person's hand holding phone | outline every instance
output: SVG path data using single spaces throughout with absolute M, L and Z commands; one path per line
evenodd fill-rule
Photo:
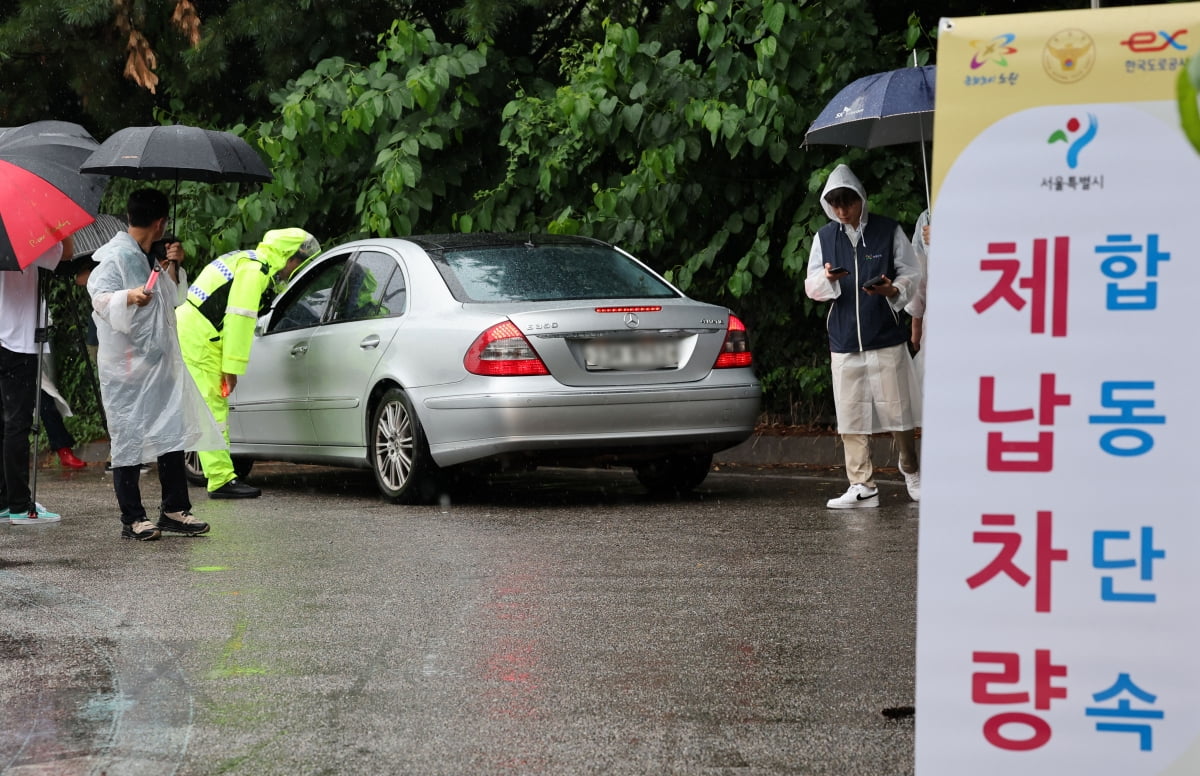
M 826 262 L 825 267 L 826 277 L 830 280 L 836 280 L 850 273 L 849 270 L 843 267 L 835 267 Z
M 899 292 L 886 276 L 881 274 L 865 282 L 862 287 L 863 291 L 870 295 L 877 295 L 886 297 L 890 297 L 895 295 Z

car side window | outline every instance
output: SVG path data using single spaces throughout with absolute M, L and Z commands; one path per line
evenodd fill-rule
M 398 307 L 394 298 L 388 299 L 388 293 L 392 286 L 392 277 L 401 274 L 397 266 L 397 260 L 389 254 L 375 251 L 363 251 L 358 255 L 346 274 L 342 285 L 337 294 L 337 301 L 330 316 L 331 321 L 365 320 L 384 317 L 402 311 L 402 303 Z
M 398 315 L 404 313 L 406 303 L 407 291 L 405 277 L 402 268 L 398 267 L 389 281 L 381 299 L 381 308 L 385 315 Z
M 268 327 L 269 332 L 287 331 L 316 325 L 320 322 L 332 296 L 335 287 L 347 263 L 347 255 L 329 259 L 313 271 L 306 274 L 297 285 L 289 288 L 276 307 Z

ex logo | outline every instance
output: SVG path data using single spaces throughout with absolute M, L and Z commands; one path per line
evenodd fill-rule
M 1179 38 L 1188 32 L 1185 28 L 1170 34 L 1164 31 L 1139 31 L 1131 34 L 1128 39 L 1121 41 L 1121 45 L 1127 46 L 1133 52 L 1139 53 L 1150 52 L 1158 52 L 1170 47 L 1180 51 L 1187 51 L 1187 45 L 1179 42 Z

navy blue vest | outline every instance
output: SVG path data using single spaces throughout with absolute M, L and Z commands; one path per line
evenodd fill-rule
M 884 297 L 868 295 L 861 290 L 861 284 L 882 273 L 894 281 L 896 276 L 893 242 L 897 221 L 871 213 L 856 250 L 838 222 L 831 223 L 817 231 L 824 262 L 849 270 L 849 274 L 834 282 L 841 284 L 841 295 L 831 303 L 827 318 L 827 327 L 831 352 L 848 353 L 891 347 L 905 342 L 910 335 L 900 324 L 899 317 Z

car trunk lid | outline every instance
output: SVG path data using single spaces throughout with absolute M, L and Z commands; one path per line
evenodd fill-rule
M 520 330 L 555 379 L 570 386 L 603 386 L 685 382 L 701 380 L 709 374 L 724 342 L 729 314 L 722 308 L 700 303 L 673 301 L 667 304 L 610 303 L 555 307 L 513 313 L 508 317 Z

